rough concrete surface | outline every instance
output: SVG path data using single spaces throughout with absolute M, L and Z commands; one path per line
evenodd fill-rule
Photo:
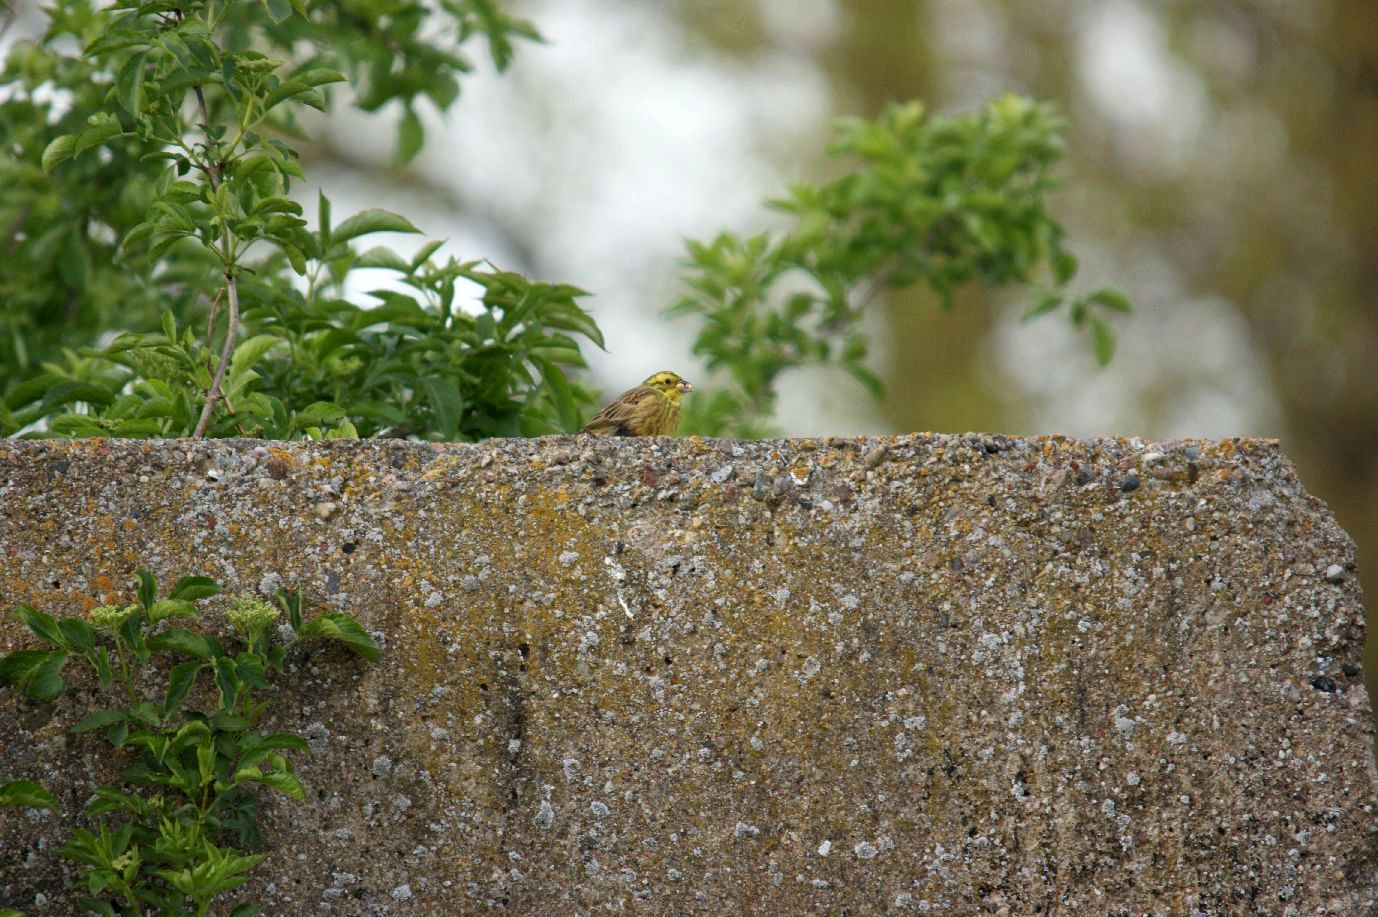
M 1272 441 L 1165 442 L 922 435 L 854 440 L 725 441 L 552 438 L 458 446 L 389 442 L 0 442 L 0 607 L 27 601 L 55 615 L 133 596 L 132 572 L 147 565 L 164 581 L 204 572 L 235 592 L 271 595 L 279 584 L 302 584 L 307 612 L 348 610 L 385 644 L 374 668 L 331 647 L 307 651 L 283 684 L 265 728 L 303 733 L 313 750 L 296 756 L 311 802 L 271 801 L 264 826 L 272 851 L 245 892 L 275 914 L 400 914 L 645 912 L 650 913 L 1364 913 L 1376 905 L 1378 866 L 1370 705 L 1358 670 L 1364 630 L 1352 544 Z M 65 734 L 93 699 L 86 682 L 52 707 L 0 690 L 0 777 L 40 780 L 73 812 L 113 759 L 99 734 Z M 0 811 L 0 902 L 36 913 L 72 913 L 69 865 L 55 857 L 70 815 Z M 0 650 L 28 644 L 17 623 L 3 622 Z

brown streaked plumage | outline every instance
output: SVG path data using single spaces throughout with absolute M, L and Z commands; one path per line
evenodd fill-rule
M 597 435 L 626 436 L 656 436 L 673 434 L 679 425 L 681 396 L 692 389 L 692 385 L 673 372 L 663 371 L 652 375 L 640 385 L 623 393 L 591 418 L 581 431 Z

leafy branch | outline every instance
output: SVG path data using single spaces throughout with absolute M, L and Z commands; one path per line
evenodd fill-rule
M 859 328 L 867 307 L 884 291 L 923 287 L 948 309 L 957 290 L 972 281 L 990 290 L 1034 290 L 1033 317 L 1067 305 L 1073 323 L 1091 328 L 1097 357 L 1104 363 L 1113 354 L 1113 331 L 1098 310 L 1127 311 L 1129 301 L 1112 289 L 1077 296 L 1068 291 L 1078 263 L 1063 247 L 1064 230 L 1046 211 L 1046 194 L 1056 185 L 1050 170 L 1062 155 L 1061 120 L 1049 106 L 1008 95 L 973 113 L 957 116 L 929 115 L 919 103 L 891 106 L 875 122 L 849 118 L 839 122 L 829 153 L 855 164 L 843 176 L 821 185 L 799 185 L 772 206 L 793 218 L 790 228 L 743 237 L 727 232 L 706 243 L 690 243 L 686 291 L 670 312 L 694 317 L 699 327 L 693 347 L 721 382 L 711 396 L 690 405 L 687 427 L 704 434 L 761 432 L 773 412 L 778 377 L 791 368 L 812 365 L 839 367 L 879 397 L 883 386 L 867 363 L 869 341 Z
M 536 434 L 576 428 L 593 399 L 567 375 L 584 364 L 580 338 L 601 346 L 601 335 L 569 285 L 541 283 L 473 261 L 437 257 L 440 241 L 426 242 L 415 257 L 357 244 L 372 233 L 418 233 L 402 215 L 371 209 L 333 224 L 328 199 L 321 194 L 319 227 L 309 228 L 293 189 L 304 176 L 292 139 L 301 135 L 300 110 L 328 108 L 330 85 L 353 78 L 361 106 L 371 111 L 396 100 L 405 108 L 398 144 L 407 159 L 423 140 L 414 108 L 422 97 L 443 110 L 458 96 L 457 76 L 471 69 L 457 46 L 481 36 L 499 69 L 511 62 L 515 40 L 539 38 L 533 27 L 486 0 L 446 0 L 438 5 L 370 0 L 349 7 L 270 0 L 261 5 L 208 0 L 128 0 L 103 8 L 72 0 L 55 6 L 45 40 L 10 58 L 0 84 L 16 91 L 0 105 L 0 126 L 14 110 L 26 124 L 52 113 L 39 99 L 53 79 L 73 93 L 72 113 L 53 117 L 61 131 L 35 147 L 40 130 L 22 137 L 25 189 L 13 212 L 21 224 L 33 208 L 76 195 L 85 212 L 51 231 L 79 248 L 63 264 L 87 264 L 120 287 L 127 330 L 105 345 L 50 350 L 36 369 L 0 383 L 0 435 L 125 436 L 420 436 L 445 439 Z M 37 301 L 13 315 L 15 361 L 28 365 Z M 356 301 L 349 275 L 364 268 L 388 270 L 396 280 Z M 123 186 L 117 220 L 110 197 L 79 198 L 89 186 Z M 79 305 L 94 295 L 88 270 L 70 286 L 69 300 Z M 41 255 L 22 246 L 15 261 L 0 258 L 0 293 L 10 266 Z M 0 181 L 0 229 L 4 226 L 9 191 Z M 73 37 L 82 44 L 78 55 L 63 50 Z M 90 323 L 110 328 L 114 315 Z

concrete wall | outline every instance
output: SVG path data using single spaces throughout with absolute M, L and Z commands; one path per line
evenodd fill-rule
M 1359 671 L 1363 617 L 1351 543 L 1271 441 L 1176 442 L 915 436 L 864 440 L 715 441 L 564 438 L 437 446 L 380 442 L 0 442 L 0 607 L 28 601 L 54 614 L 132 597 L 132 571 L 146 565 L 165 580 L 202 572 L 243 593 L 302 583 L 308 611 L 348 610 L 384 642 L 383 662 L 373 668 L 328 647 L 300 656 L 266 727 L 307 735 L 313 752 L 297 756 L 310 805 L 271 804 L 265 824 L 272 852 L 246 891 L 274 913 L 470 913 L 507 905 L 519 913 L 823 913 L 896 911 L 1357 913 L 1374 906 L 1378 877 L 1370 708 Z M 102 738 L 64 734 L 92 700 L 88 691 L 47 708 L 0 690 L 0 777 L 39 779 L 74 810 L 112 763 Z M 0 904 L 69 914 L 68 867 L 51 853 L 69 823 L 64 816 L 0 811 Z M 17 624 L 4 622 L 0 649 L 25 644 Z

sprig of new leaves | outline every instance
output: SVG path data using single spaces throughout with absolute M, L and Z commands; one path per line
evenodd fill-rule
M 152 574 L 140 570 L 136 603 L 94 607 L 88 616 L 56 618 L 25 604 L 13 614 L 44 647 L 17 650 L 0 659 L 0 684 L 15 685 L 38 702 L 53 702 L 66 690 L 63 671 L 71 660 L 88 664 L 102 690 L 116 692 L 114 705 L 87 714 L 70 729 L 73 734 L 97 732 L 128 757 L 120 773 L 123 786 L 99 786 L 83 813 L 99 820 L 95 831 L 77 827 L 60 854 L 82 865 L 83 909 L 99 913 L 207 913 L 213 899 L 243 884 L 249 871 L 263 859 L 257 818 L 264 786 L 304 803 L 306 793 L 286 753 L 308 748 L 302 737 L 285 733 L 263 735 L 255 727 L 269 706 L 260 696 L 284 670 L 289 653 L 301 640 L 330 639 L 371 662 L 379 659 L 378 645 L 349 614 L 329 613 L 302 620 L 300 595 L 278 591 L 279 608 L 253 597 L 235 597 L 226 615 L 232 633 L 223 639 L 182 626 L 200 618 L 196 603 L 221 592 L 215 581 L 203 576 L 182 577 L 162 599 Z M 56 799 L 38 784 L 20 779 L 0 786 L 0 806 L 56 808 Z M 279 641 L 272 626 L 284 611 L 291 629 L 287 641 Z M 147 683 L 166 672 L 166 688 L 152 694 Z M 243 903 L 232 912 L 238 917 L 257 913 L 257 906 Z
M 743 236 L 728 233 L 689 246 L 688 289 L 671 313 L 694 316 L 700 325 L 693 347 L 722 382 L 710 397 L 689 404 L 686 426 L 699 434 L 760 433 L 773 413 L 778 376 L 792 368 L 814 364 L 842 368 L 878 396 L 882 385 L 867 363 L 869 342 L 859 327 L 867 307 L 883 290 L 925 286 L 945 309 L 958 289 L 972 281 L 990 290 L 1031 290 L 1035 300 L 1026 313 L 1031 318 L 1067 305 L 1073 324 L 1090 329 L 1096 356 L 1104 364 L 1114 352 L 1114 335 L 1102 312 L 1129 310 L 1125 296 L 1109 288 L 1078 295 L 1068 290 L 1078 263 L 1063 247 L 1064 231 L 1046 210 L 1046 194 L 1056 184 L 1050 170 L 1063 154 L 1062 120 L 1049 106 L 1007 95 L 972 113 L 955 116 L 931 115 L 919 103 L 891 106 L 877 120 L 840 120 L 830 153 L 853 164 L 843 176 L 821 185 L 799 185 L 772 206 L 793 218 L 787 230 Z
M 24 187 L 12 194 L 0 188 L 0 221 L 12 217 L 14 252 L 0 269 L 0 289 L 35 281 L 8 277 L 16 265 L 37 276 L 85 265 L 7 320 L 17 337 L 3 356 L 22 368 L 42 346 L 47 305 L 61 286 L 75 318 L 94 303 L 96 327 L 111 327 L 114 307 L 90 286 L 93 274 L 110 278 L 123 297 L 126 332 L 107 347 L 69 350 L 0 392 L 0 436 L 28 429 L 49 435 L 182 436 L 418 435 L 449 439 L 545 433 L 573 426 L 592 403 L 588 392 L 566 380 L 565 370 L 583 365 L 579 337 L 602 345 L 597 327 L 578 303 L 579 290 L 436 255 L 439 241 L 406 258 L 386 248 L 358 249 L 359 240 L 376 233 L 417 233 L 408 219 L 374 209 L 335 223 L 322 194 L 317 227 L 309 227 L 291 191 L 304 176 L 293 139 L 302 136 L 301 111 L 327 108 L 329 86 L 350 77 L 365 110 L 400 103 L 399 158 L 414 156 L 424 137 L 415 111 L 423 98 L 443 110 L 454 101 L 468 63 L 455 48 L 481 35 L 497 67 L 507 66 L 516 39 L 537 37 L 534 29 L 487 0 L 338 4 L 267 0 L 262 4 L 204 0 L 122 0 L 110 6 L 62 0 L 43 41 L 11 54 L 2 82 L 16 90 L 0 121 L 31 125 L 42 106 L 43 87 L 57 78 L 74 103 L 64 115 L 50 108 L 57 134 L 21 136 Z M 396 282 L 360 303 L 351 300 L 349 276 L 362 267 L 390 271 Z M 72 186 L 121 187 L 119 195 L 94 196 Z M 45 250 L 30 245 L 36 236 L 58 239 Z M 61 49 L 74 37 L 84 49 L 75 56 Z

